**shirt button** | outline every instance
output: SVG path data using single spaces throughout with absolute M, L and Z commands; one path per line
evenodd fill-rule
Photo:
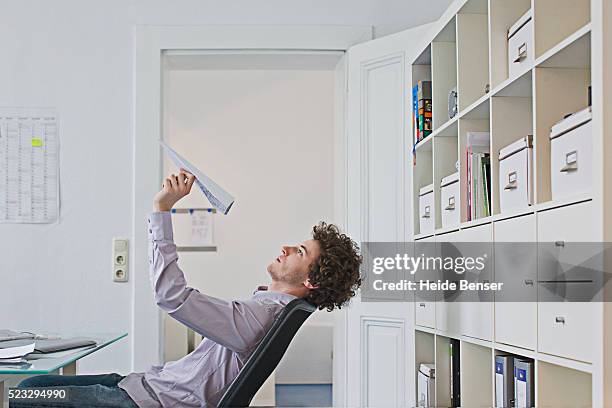
M 149 229 L 149 233 L 152 233 L 152 231 L 153 230 Z

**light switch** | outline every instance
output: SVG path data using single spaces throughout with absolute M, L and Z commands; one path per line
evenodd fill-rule
M 113 242 L 112 249 L 113 247 L 112 261 L 113 269 L 112 267 L 113 279 L 116 282 L 128 282 L 128 260 L 129 246 L 128 239 L 124 238 L 113 238 Z

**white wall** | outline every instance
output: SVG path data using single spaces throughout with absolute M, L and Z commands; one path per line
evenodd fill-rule
M 21 225 L 0 225 L 0 326 L 60 331 L 129 331 L 131 324 L 131 301 L 132 283 L 116 284 L 111 282 L 110 245 L 113 236 L 130 236 L 132 222 L 133 112 L 133 28 L 135 24 L 295 24 L 373 24 L 382 34 L 404 26 L 416 25 L 435 19 L 448 4 L 448 0 L 429 1 L 426 8 L 415 7 L 417 1 L 394 0 L 384 1 L 368 0 L 316 1 L 312 2 L 277 0 L 220 2 L 212 0 L 165 1 L 161 0 L 131 0 L 84 1 L 72 0 L 3 0 L 0 16 L 0 46 L 3 62 L 0 66 L 0 106 L 53 106 L 59 109 L 61 124 L 61 223 L 54 225 L 35 226 Z M 123 341 L 80 362 L 81 372 L 106 371 L 129 372 L 132 363 L 129 341 Z

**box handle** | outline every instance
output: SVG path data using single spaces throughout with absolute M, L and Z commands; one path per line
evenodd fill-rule
M 556 317 L 555 318 L 555 322 L 558 323 L 565 324 L 565 318 L 562 316 L 558 316 Z
M 519 63 L 523 61 L 523 60 L 527 58 L 527 44 L 526 42 L 524 43 L 518 47 L 518 54 L 517 58 L 512 62 L 516 63 Z
M 566 163 L 560 170 L 560 172 L 569 172 L 578 171 L 577 152 L 576 150 L 573 151 L 566 154 L 566 160 L 565 158 Z
M 516 171 L 513 172 L 508 174 L 508 183 L 504 188 L 504 190 L 512 190 L 518 188 L 517 181 L 517 175 Z
M 446 208 L 445 206 L 445 210 L 450 211 L 455 210 L 455 196 L 450 196 L 448 200 L 448 204 Z
M 423 213 L 422 218 L 430 218 L 430 206 L 425 206 L 424 209 L 424 215 Z
M 525 279 L 524 282 L 525 285 L 532 286 L 534 285 L 534 281 L 531 279 Z
M 420 308 L 421 307 L 425 307 L 425 303 L 419 303 Z

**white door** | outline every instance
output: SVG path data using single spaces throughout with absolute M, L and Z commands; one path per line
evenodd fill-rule
M 348 81 L 346 154 L 347 172 L 346 197 L 347 233 L 358 242 L 404 242 L 409 236 L 410 227 L 411 201 L 407 199 L 411 194 L 409 183 L 411 155 L 409 119 L 411 79 L 405 68 L 412 57 L 413 47 L 427 30 L 425 25 L 395 35 L 354 46 L 348 52 Z M 359 295 L 354 299 L 346 313 L 345 349 L 337 349 L 335 353 L 345 353 L 345 384 L 334 384 L 334 389 L 341 389 L 341 395 L 335 394 L 335 404 L 342 406 L 398 407 L 414 405 L 415 398 L 407 384 L 414 384 L 414 303 L 406 301 L 409 297 L 400 294 L 394 302 L 362 302 Z

